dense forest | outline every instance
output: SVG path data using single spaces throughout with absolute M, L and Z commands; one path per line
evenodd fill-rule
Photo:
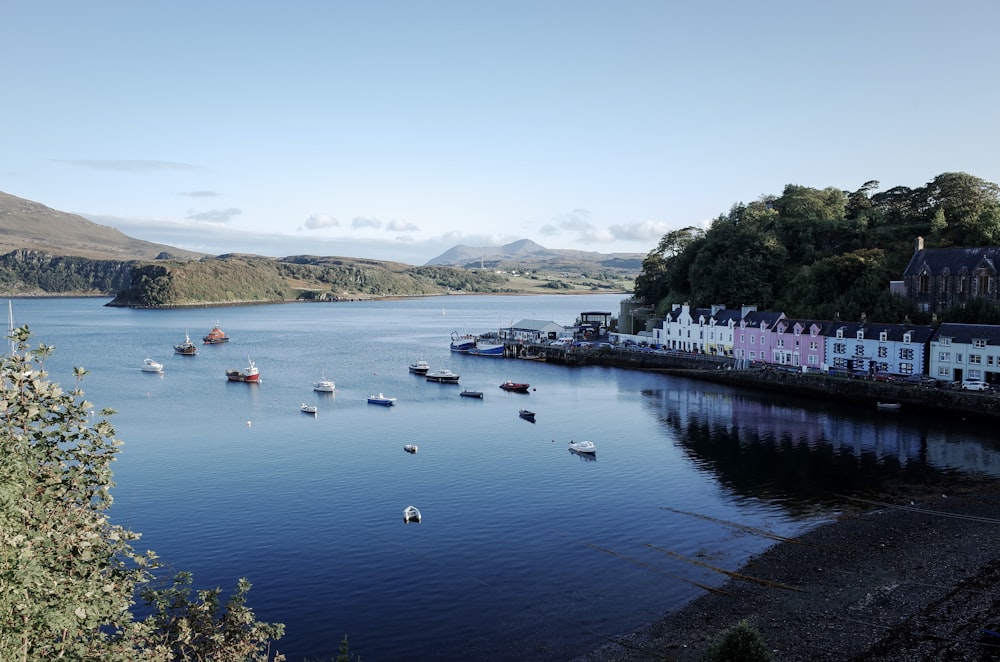
M 899 280 L 913 254 L 917 237 L 924 237 L 926 248 L 992 246 L 1000 245 L 1000 186 L 965 173 L 943 173 L 918 189 L 899 186 L 880 192 L 879 181 L 867 181 L 856 191 L 787 185 L 780 196 L 766 195 L 749 204 L 739 203 L 713 221 L 707 229 L 688 227 L 667 233 L 645 259 L 635 287 L 635 299 L 655 307 L 660 316 L 675 302 L 688 302 L 693 306 L 724 304 L 728 306 L 757 305 L 760 310 L 779 310 L 794 318 L 858 320 L 863 316 L 872 321 L 925 323 L 931 321 L 902 298 L 889 293 L 889 280 Z M 975 305 L 947 313 L 947 321 L 1000 323 L 1000 312 L 989 305 Z

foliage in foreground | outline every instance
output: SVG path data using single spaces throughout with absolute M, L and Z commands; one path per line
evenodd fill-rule
M 133 660 L 187 660 L 262 661 L 271 659 L 270 641 L 283 635 L 282 625 L 258 623 L 244 601 L 250 585 L 243 579 L 223 610 L 219 606 L 219 589 L 190 594 L 191 575 L 180 574 L 171 588 L 158 590 L 150 587 L 157 561 L 154 552 L 139 553 L 132 545 L 140 535 L 110 522 L 112 464 L 121 444 L 107 419 L 114 411 L 95 412 L 79 386 L 86 370 L 75 368 L 76 386 L 68 392 L 49 380 L 43 363 L 53 350 L 43 344 L 31 351 L 27 326 L 12 332 L 13 351 L 0 359 L 0 526 L 0 659 L 7 661 L 53 659 L 118 661 Z M 142 621 L 136 621 L 132 612 L 139 591 L 156 613 Z
M 701 658 L 702 662 L 769 662 L 773 659 L 765 644 L 763 639 L 759 632 L 745 621 L 741 622 L 725 631 L 721 636 L 705 653 Z

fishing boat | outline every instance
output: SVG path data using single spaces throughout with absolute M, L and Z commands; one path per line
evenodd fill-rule
M 534 423 L 536 415 L 535 412 L 521 408 L 519 412 L 520 419 L 521 418 L 528 421 Z
M 174 348 L 175 353 L 187 356 L 192 356 L 197 354 L 197 347 L 191 340 L 188 333 L 186 332 L 184 341 L 175 345 Z
M 405 451 L 409 453 L 414 454 L 418 452 L 418 446 L 414 444 L 405 444 L 403 447 Z
M 451 338 L 450 349 L 454 352 L 467 353 L 476 346 L 476 336 L 469 334 L 460 335 L 456 330 L 451 333 Z
M 206 344 L 221 344 L 229 341 L 228 335 L 220 328 L 219 324 L 215 324 L 212 329 L 207 335 L 203 337 L 203 342 Z
M 317 392 L 331 393 L 335 391 L 335 382 L 329 380 L 324 377 L 322 380 L 315 382 L 313 386 L 313 390 Z
M 141 366 L 141 370 L 145 372 L 159 373 L 163 373 L 163 365 L 150 358 L 146 358 Z
M 408 368 L 410 373 L 420 375 L 426 375 L 430 369 L 430 365 L 427 361 L 423 359 L 419 359 L 410 364 Z
M 226 376 L 229 381 L 236 382 L 258 383 L 260 380 L 259 370 L 253 361 L 248 356 L 248 367 L 241 370 L 237 369 L 231 369 L 226 371 Z
M 427 372 L 425 376 L 428 381 L 442 383 L 453 383 L 457 384 L 460 378 L 460 374 L 454 372 L 449 369 L 442 369 L 438 370 Z
M 384 406 L 392 406 L 396 403 L 396 398 L 384 396 L 381 392 L 376 395 L 370 395 L 367 399 L 368 404 L 374 404 Z
M 503 344 L 484 344 L 477 342 L 475 346 L 468 350 L 468 354 L 476 356 L 491 357 L 503 358 L 505 353 L 505 348 Z
M 300 409 L 303 413 L 315 415 L 318 411 L 318 407 L 315 405 L 309 405 L 305 403 L 301 403 Z
M 483 399 L 483 392 L 474 390 L 464 390 L 460 392 L 460 396 L 465 397 L 472 398 L 476 398 Z
M 511 392 L 527 393 L 531 384 L 514 382 L 508 380 L 498 386 L 503 390 Z
M 596 454 L 596 446 L 593 441 L 588 440 L 576 441 L 569 441 L 569 450 L 576 453 L 585 454 Z
M 407 523 L 411 522 L 420 523 L 422 518 L 420 511 L 416 507 L 411 505 L 404 508 L 403 515 L 404 522 Z

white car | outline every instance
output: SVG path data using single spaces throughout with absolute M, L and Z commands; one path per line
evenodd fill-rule
M 986 391 L 990 389 L 990 385 L 985 381 L 978 379 L 970 379 L 962 382 L 961 388 L 962 390 L 979 391 Z

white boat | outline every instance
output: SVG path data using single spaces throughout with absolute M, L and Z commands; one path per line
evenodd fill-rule
M 430 371 L 425 374 L 427 381 L 443 383 L 458 383 L 460 377 L 459 373 L 455 373 L 449 369 L 439 369 L 441 370 Z
M 596 446 L 593 441 L 587 440 L 581 441 L 569 441 L 569 450 L 577 453 L 592 454 L 596 454 Z
M 426 375 L 430 368 L 429 364 L 426 360 L 420 359 L 409 365 L 409 372 L 415 374 L 422 375 Z
M 384 396 L 381 392 L 376 395 L 370 395 L 366 401 L 370 404 L 375 404 L 385 406 L 392 406 L 396 403 L 396 398 Z
M 300 409 L 303 413 L 312 414 L 317 414 L 319 408 L 315 405 L 309 405 L 305 403 L 301 403 Z
M 163 365 L 150 358 L 146 358 L 143 363 L 141 370 L 145 372 L 162 373 L 163 371 Z
M 403 512 L 403 518 L 405 523 L 413 522 L 420 523 L 422 518 L 420 511 L 414 506 L 407 506 Z
M 405 451 L 409 453 L 414 454 L 418 452 L 418 446 L 414 444 L 405 444 L 403 447 Z
M 313 386 L 313 390 L 317 392 L 322 392 L 331 393 L 335 391 L 335 382 L 329 380 L 324 377 L 322 380 L 315 382 Z
M 884 410 L 897 410 L 901 408 L 901 403 L 885 402 L 877 402 L 877 409 Z

